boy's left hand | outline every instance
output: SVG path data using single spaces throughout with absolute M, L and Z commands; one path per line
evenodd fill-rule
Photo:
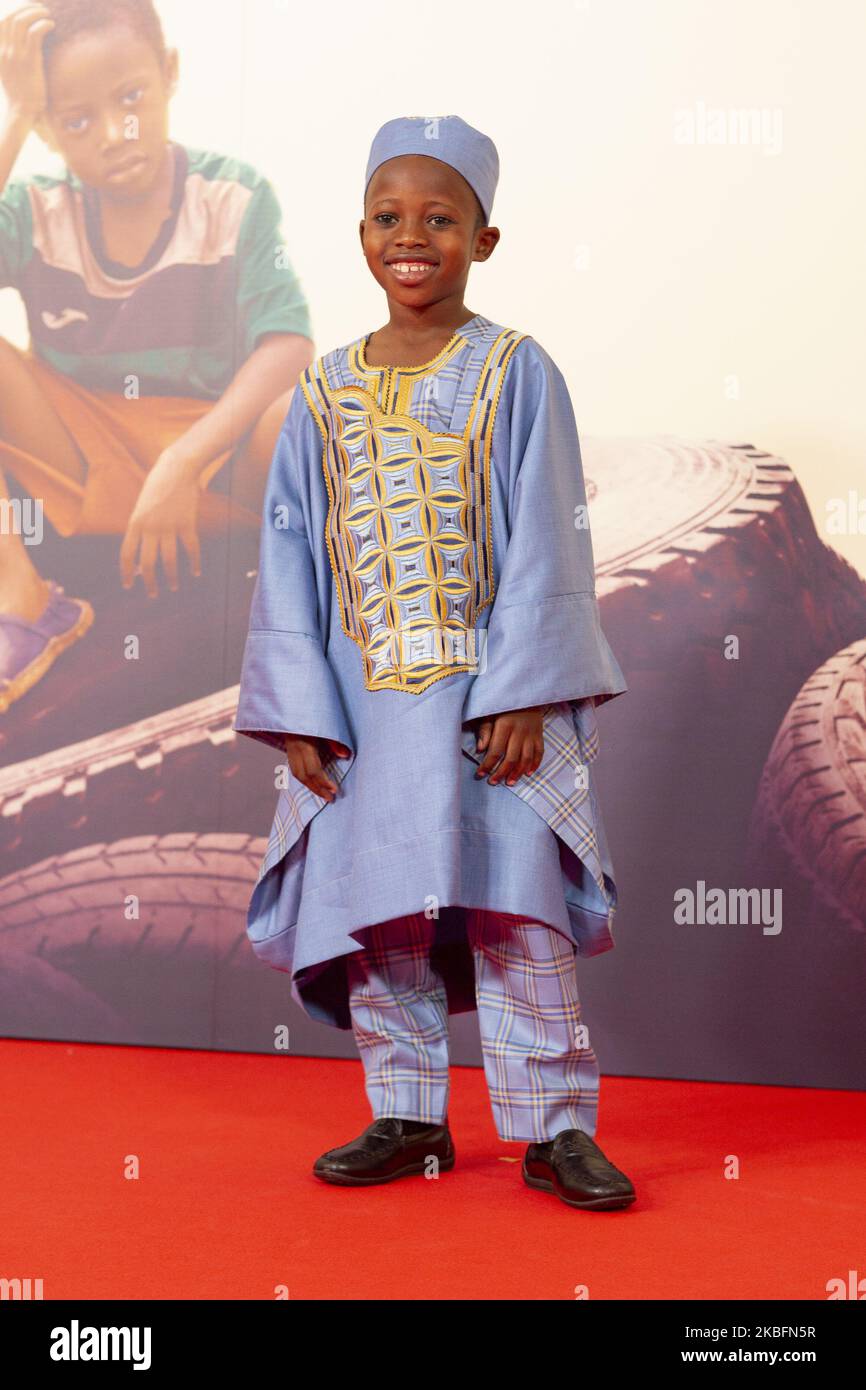
M 493 785 L 504 778 L 506 785 L 512 786 L 519 777 L 536 771 L 542 760 L 544 751 L 543 728 L 543 706 L 504 712 L 481 721 L 476 746 L 476 752 L 486 752 L 475 774 L 478 779 L 490 774 L 487 781 Z
M 178 537 L 186 549 L 192 574 L 201 574 L 201 557 L 196 523 L 201 490 L 188 462 L 165 450 L 159 457 L 145 479 L 128 523 L 120 551 L 120 565 L 123 587 L 130 588 L 136 573 L 135 562 L 140 550 L 139 566 L 149 597 L 157 597 L 156 556 L 161 555 L 170 589 L 178 589 L 177 556 Z

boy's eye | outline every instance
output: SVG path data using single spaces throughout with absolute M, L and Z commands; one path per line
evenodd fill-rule
M 63 122 L 65 129 L 73 133 L 80 133 L 86 125 L 87 121 L 87 117 L 71 118 Z M 145 90 L 143 86 L 140 85 L 128 90 L 123 95 L 122 100 L 128 104 L 133 104 L 142 98 Z
M 442 214 L 434 214 L 430 220 L 442 223 L 449 223 L 453 220 Z M 389 219 L 396 220 L 396 215 L 389 213 L 382 213 L 376 215 L 373 220 L 379 222 L 383 219 Z

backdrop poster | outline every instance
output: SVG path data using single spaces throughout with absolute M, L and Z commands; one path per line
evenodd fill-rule
M 0 242 L 0 1022 L 2 1035 L 270 1052 L 285 1026 L 291 1054 L 356 1056 L 353 1036 L 312 1022 L 290 999 L 288 976 L 255 960 L 244 927 L 277 796 L 280 757 L 232 732 L 268 464 L 299 373 L 313 357 L 378 327 L 387 309 L 361 258 L 362 173 L 370 137 L 391 115 L 456 111 L 494 136 L 502 158 L 497 254 L 469 278 L 472 307 L 537 338 L 566 370 L 580 428 L 603 622 L 630 689 L 601 712 L 597 774 L 617 877 L 616 950 L 579 963 L 581 1000 L 604 1073 L 856 1088 L 866 1081 L 862 1004 L 866 942 L 866 517 L 860 472 L 865 430 L 852 371 L 863 317 L 862 186 L 839 175 L 862 157 L 862 113 L 856 107 L 861 6 L 837 2 L 832 35 L 813 6 L 785 3 L 786 62 L 778 59 L 779 4 L 723 6 L 716 17 L 687 3 L 541 5 L 537 31 L 515 10 L 504 24 L 445 0 L 419 72 L 405 61 L 404 27 L 375 26 L 344 0 L 323 14 L 275 0 L 212 7 L 201 0 L 162 0 L 147 31 L 125 25 L 125 5 L 95 0 L 86 18 L 58 2 L 43 48 L 46 107 L 36 115 L 33 65 L 6 64 Z M 453 1060 L 481 1061 L 473 1013 L 452 1019 Z M 88 125 L 88 91 L 111 78 L 116 122 Z M 471 79 L 451 50 L 455 28 L 497 81 Z

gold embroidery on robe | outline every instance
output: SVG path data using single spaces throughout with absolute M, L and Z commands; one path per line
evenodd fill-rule
M 500 334 L 487 356 L 463 434 L 435 433 L 410 414 L 381 408 L 369 390 L 357 383 L 333 389 L 309 368 L 299 382 L 324 439 L 323 468 L 329 499 L 325 535 L 344 630 L 363 652 L 365 687 L 419 693 L 435 681 L 461 671 L 479 670 L 484 633 L 476 628 L 477 616 L 494 596 L 490 493 L 490 452 L 495 414 L 507 362 L 522 336 L 509 331 Z M 384 396 L 394 404 L 407 398 L 400 388 Z

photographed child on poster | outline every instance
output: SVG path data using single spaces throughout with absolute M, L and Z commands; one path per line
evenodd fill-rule
M 280 205 L 269 182 L 244 160 L 178 142 L 169 135 L 169 103 L 178 83 L 179 52 L 167 47 L 153 0 L 53 0 L 23 5 L 0 22 L 0 84 L 5 103 L 0 141 L 0 287 L 15 287 L 26 308 L 30 341 L 25 349 L 0 336 L 0 502 L 11 511 L 6 477 L 11 474 L 62 537 L 100 533 L 119 535 L 117 583 L 129 588 L 138 573 L 152 598 L 161 580 L 176 590 L 182 562 L 194 575 L 201 571 L 200 533 L 223 533 L 231 523 L 258 528 L 268 464 L 299 373 L 314 357 L 309 308 L 285 250 Z M 0 528 L 0 714 L 34 687 L 61 653 L 83 637 L 94 620 L 93 605 L 39 571 L 36 538 L 11 525 Z M 11 178 L 20 150 L 32 130 L 65 162 L 64 174 Z M 230 459 L 231 478 L 209 488 Z

